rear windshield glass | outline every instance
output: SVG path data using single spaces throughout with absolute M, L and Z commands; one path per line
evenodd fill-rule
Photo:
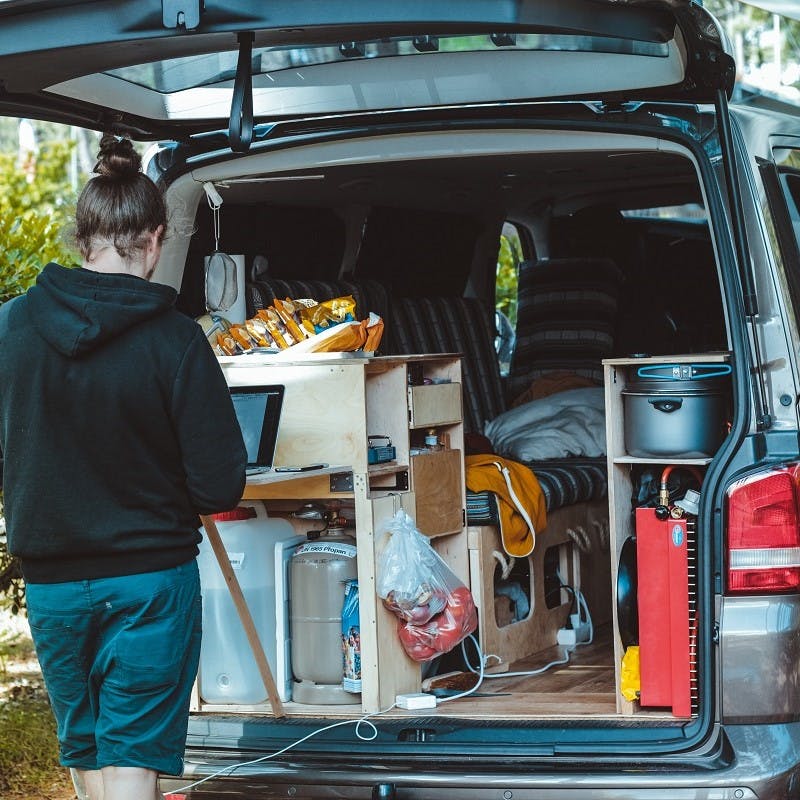
M 602 37 L 555 34 L 488 34 L 482 35 L 436 37 L 424 36 L 295 48 L 270 47 L 253 49 L 253 75 L 266 74 L 292 68 L 346 61 L 424 54 L 432 57 L 437 53 L 493 51 L 499 49 L 528 51 L 539 50 L 594 52 L 661 57 L 668 57 L 668 44 Z M 112 70 L 108 74 L 162 93 L 169 93 L 233 80 L 236 73 L 237 51 L 228 51 L 166 60 Z

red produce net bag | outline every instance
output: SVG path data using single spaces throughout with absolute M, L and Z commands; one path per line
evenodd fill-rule
M 452 649 L 477 628 L 477 611 L 470 591 L 449 568 L 432 547 L 428 539 L 416 529 L 413 520 L 401 509 L 395 515 L 388 527 L 388 539 L 378 559 L 377 592 L 386 607 L 399 618 L 398 635 L 407 654 L 416 661 L 427 661 Z

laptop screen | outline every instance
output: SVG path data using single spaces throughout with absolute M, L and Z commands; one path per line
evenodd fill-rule
M 247 453 L 247 467 L 272 467 L 284 394 L 284 385 L 270 385 L 268 386 L 255 386 L 229 387 L 236 415 L 242 432 Z

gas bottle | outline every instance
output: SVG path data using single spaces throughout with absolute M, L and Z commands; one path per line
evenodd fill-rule
M 343 689 L 342 611 L 347 583 L 357 578 L 356 541 L 341 528 L 330 528 L 326 533 L 299 546 L 292 557 L 290 567 L 290 605 L 291 661 L 294 678 L 292 695 L 294 702 L 312 704 L 351 704 L 358 701 L 358 695 Z

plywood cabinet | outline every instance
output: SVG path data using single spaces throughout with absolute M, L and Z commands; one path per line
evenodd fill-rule
M 384 608 L 375 592 L 377 569 L 388 523 L 400 507 L 410 514 L 454 572 L 468 584 L 468 551 L 466 530 L 460 356 L 451 355 L 363 358 L 353 354 L 325 354 L 296 361 L 258 356 L 219 359 L 229 385 L 281 384 L 286 388 L 275 456 L 275 465 L 323 462 L 333 466 L 321 473 L 285 482 L 253 479 L 246 488 L 245 499 L 264 499 L 279 513 L 291 514 L 300 501 L 343 501 L 353 506 L 355 515 L 362 653 L 362 689 L 360 710 L 373 713 L 393 704 L 396 693 L 418 691 L 421 683 L 420 665 L 406 656 L 397 637 L 397 619 Z M 396 451 L 394 460 L 369 464 L 369 437 L 387 437 Z M 310 706 L 290 702 L 284 705 L 288 714 L 334 715 L 353 712 L 352 707 Z M 443 448 L 431 451 L 424 447 L 424 437 L 433 429 Z M 195 697 L 195 709 L 214 710 L 222 707 L 205 705 Z M 268 705 L 235 709 L 269 713 Z
M 604 360 L 604 371 L 607 450 L 609 485 L 608 489 L 612 583 L 614 658 L 618 691 L 620 686 L 621 662 L 626 649 L 619 620 L 625 611 L 619 607 L 618 584 L 623 547 L 628 555 L 637 550 L 629 544 L 635 544 L 634 494 L 635 488 L 632 471 L 653 466 L 657 472 L 668 466 L 691 469 L 697 472 L 709 464 L 713 458 L 651 457 L 630 456 L 625 447 L 625 419 L 623 394 L 639 367 L 645 365 L 682 364 L 722 364 L 730 359 L 726 352 L 639 358 L 625 358 Z M 617 710 L 624 714 L 635 714 L 640 710 L 638 701 L 628 701 L 617 691 Z M 694 587 L 690 578 L 685 589 L 688 605 L 692 609 Z M 690 570 L 695 568 L 691 552 L 689 552 Z M 687 652 L 685 658 L 694 659 L 694 652 Z M 692 627 L 697 623 L 690 618 L 687 624 Z M 694 531 L 694 521 L 689 524 Z

